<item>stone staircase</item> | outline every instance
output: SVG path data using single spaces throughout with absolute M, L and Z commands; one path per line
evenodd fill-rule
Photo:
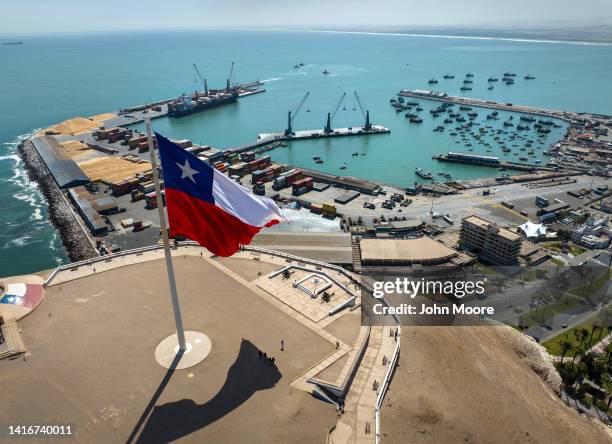
M 353 269 L 356 273 L 360 273 L 362 267 L 360 250 L 359 239 L 361 239 L 357 236 L 351 236 L 352 253 L 353 263 Z
M 16 321 L 10 320 L 0 327 L 4 342 L 0 346 L 0 359 L 9 359 L 21 355 L 27 351 L 21 335 L 19 327 Z

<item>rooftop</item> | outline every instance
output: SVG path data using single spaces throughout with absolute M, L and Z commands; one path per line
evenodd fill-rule
M 156 364 L 153 352 L 159 342 L 174 331 L 164 261 L 156 260 L 113 269 L 96 274 L 76 279 L 82 271 L 65 271 L 76 280 L 62 281 L 48 287 L 42 304 L 19 323 L 30 355 L 27 359 L 1 362 L 0 384 L 3 388 L 0 415 L 7 422 L 72 423 L 80 442 L 167 442 L 181 439 L 185 442 L 241 442 L 245 436 L 264 437 L 267 442 L 323 442 L 336 420 L 335 408 L 290 385 L 295 378 L 335 350 L 333 343 L 266 300 L 247 282 L 260 274 L 282 266 L 246 259 L 239 263 L 240 277 L 207 258 L 180 256 L 174 258 L 185 329 L 204 332 L 212 341 L 212 351 L 204 362 L 187 370 L 169 371 Z M 259 349 L 275 357 L 275 365 L 257 358 Z M 281 338 L 285 344 L 284 351 L 280 351 Z
M 473 224 L 479 227 L 484 229 L 488 229 L 492 224 L 491 222 L 474 215 L 472 215 L 463 219 L 463 221 Z M 514 241 L 522 239 L 520 235 L 502 227 L 498 227 L 498 234 L 503 237 L 509 240 Z
M 457 252 L 445 246 L 441 243 L 426 237 L 414 239 L 362 239 L 360 243 L 362 261 L 374 261 L 379 260 L 419 262 L 424 261 L 441 260 L 449 258 L 457 254 Z

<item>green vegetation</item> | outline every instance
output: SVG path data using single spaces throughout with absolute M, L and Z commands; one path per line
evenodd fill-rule
M 525 328 L 530 326 L 544 324 L 546 320 L 557 314 L 566 312 L 577 304 L 595 303 L 588 298 L 594 294 L 610 281 L 612 273 L 609 269 L 604 274 L 596 279 L 592 280 L 586 274 L 584 277 L 585 285 L 568 290 L 563 294 L 557 297 L 556 301 L 552 303 L 528 312 L 524 313 L 519 324 Z
M 566 392 L 586 405 L 596 407 L 602 411 L 610 414 L 610 405 L 612 401 L 612 344 L 608 344 L 604 351 L 598 354 L 587 352 L 588 348 L 579 349 L 572 354 L 566 351 L 568 344 L 564 343 L 561 361 L 554 364 L 562 379 L 563 387 Z M 579 329 L 575 331 L 580 337 L 584 333 L 583 329 Z M 599 329 L 605 329 L 610 333 L 611 327 Z
M 588 274 L 583 277 L 589 282 L 586 286 L 576 288 L 569 291 L 571 294 L 582 297 L 586 296 L 587 292 L 591 294 L 595 293 L 605 285 L 609 283 L 612 273 L 609 268 L 603 275 L 598 278 L 594 280 L 590 280 Z M 587 268 L 586 270 L 591 270 Z
M 594 326 L 594 320 L 589 320 L 546 341 L 542 344 L 548 351 L 551 355 L 562 356 L 565 350 L 566 356 L 571 356 L 578 350 L 582 348 L 588 349 L 597 343 L 600 339 L 610 333 L 610 330 L 605 327 Z
M 562 261 L 558 259 L 554 258 L 550 258 L 549 261 L 559 266 L 565 266 L 565 263 Z
M 543 246 L 548 249 L 559 253 L 564 254 L 565 251 L 569 251 L 572 255 L 576 256 L 582 254 L 587 250 L 584 248 L 576 245 L 570 244 L 564 246 L 562 243 L 544 243 Z
M 564 294 L 555 302 L 525 313 L 522 317 L 520 324 L 527 327 L 542 324 L 549 318 L 559 313 L 565 312 L 580 302 L 575 297 Z

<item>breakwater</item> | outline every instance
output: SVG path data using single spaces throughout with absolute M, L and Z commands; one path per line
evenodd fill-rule
M 24 163 L 29 178 L 38 183 L 40 190 L 48 204 L 49 217 L 54 226 L 58 230 L 63 244 L 71 261 L 79 261 L 98 256 L 98 253 L 90 241 L 89 236 L 85 231 L 59 189 L 48 170 L 29 140 L 19 143 L 18 151 Z

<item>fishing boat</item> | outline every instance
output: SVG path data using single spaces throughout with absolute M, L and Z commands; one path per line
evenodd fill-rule
M 452 178 L 452 177 L 449 173 L 445 172 L 439 172 L 438 174 L 441 176 L 445 177 L 446 179 L 451 180 Z
M 416 168 L 415 171 L 416 174 L 420 177 L 424 179 L 432 179 L 432 175 L 431 172 L 427 172 L 425 171 L 421 168 Z
M 492 85 L 487 88 L 489 90 L 493 90 L 494 88 Z
M 487 81 L 490 82 L 497 82 L 499 79 L 495 77 L 489 77 Z
M 331 73 L 326 69 L 322 72 L 324 75 L 327 75 Z
M 529 74 L 528 74 L 524 76 L 524 79 L 527 80 L 532 80 L 536 78 L 533 75 Z
M 412 123 L 421 123 L 423 122 L 422 118 L 418 117 L 413 117 L 408 120 Z
M 311 158 L 316 161 L 318 160 L 321 160 L 321 157 L 319 155 L 315 155 Z
M 465 91 L 471 91 L 472 89 L 473 88 L 466 86 L 464 86 L 460 88 L 460 90 Z
M 446 79 L 453 79 L 456 77 L 453 75 L 448 73 L 444 75 L 443 78 Z
M 431 78 L 428 82 L 428 84 L 437 84 L 438 82 L 439 81 L 434 78 Z

